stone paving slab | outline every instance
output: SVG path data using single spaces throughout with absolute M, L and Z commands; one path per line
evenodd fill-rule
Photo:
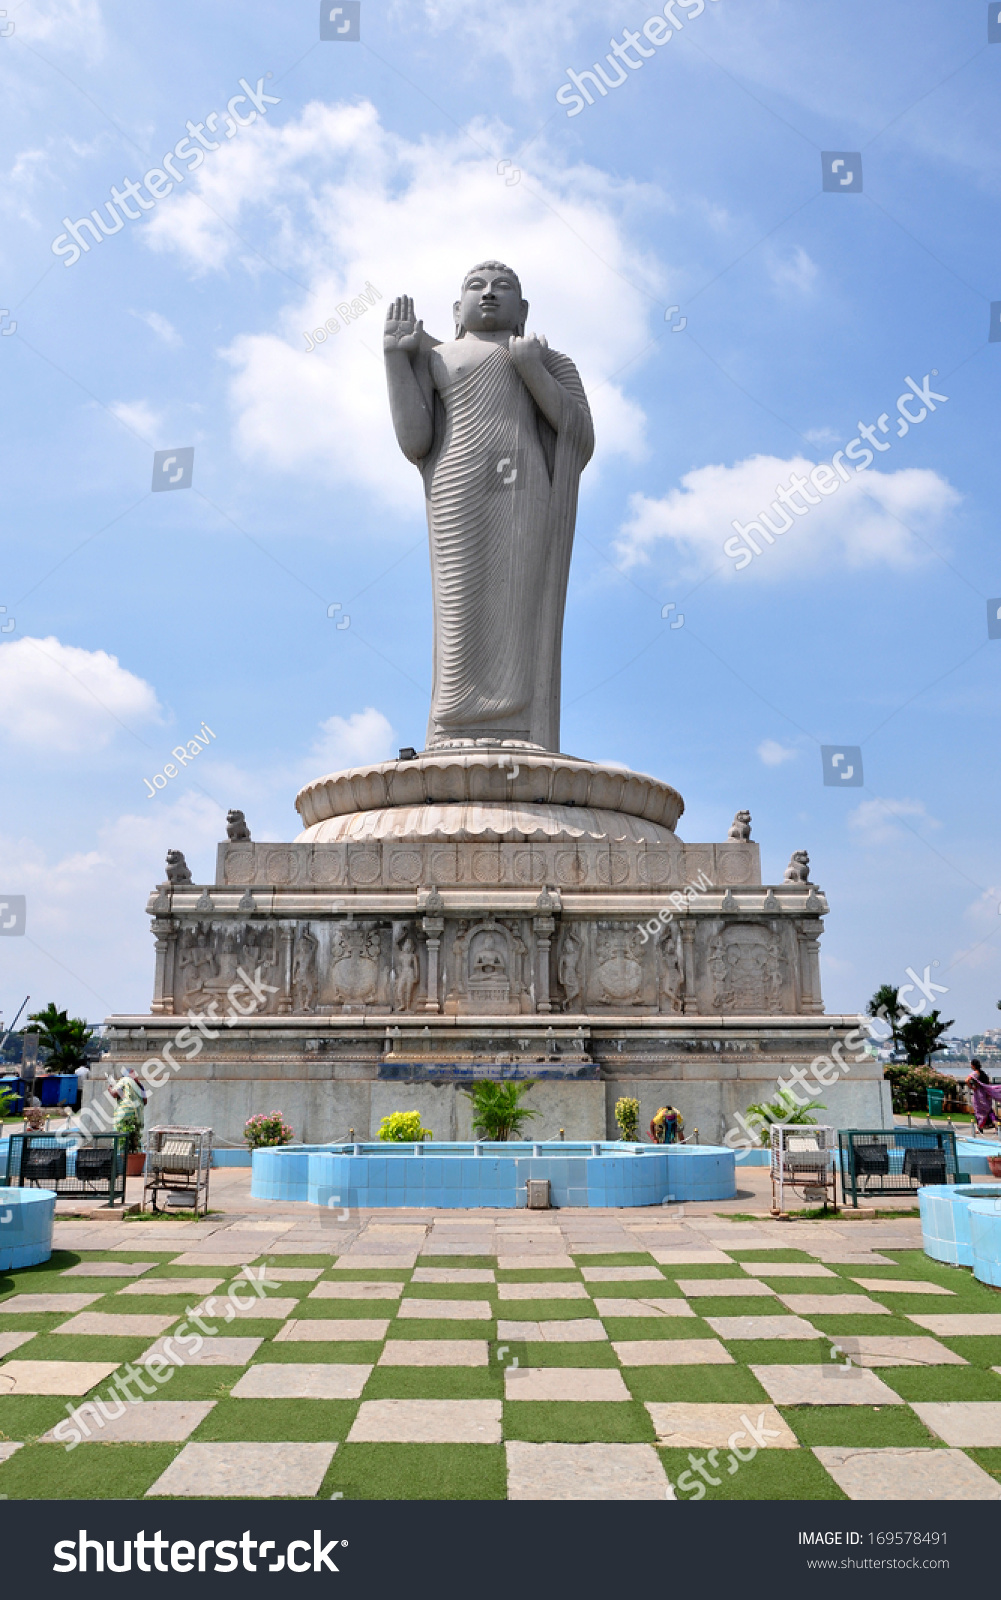
M 102 1298 L 102 1294 L 70 1293 L 18 1293 L 0 1303 L 0 1315 L 62 1313 L 68 1314 L 80 1310 Z
M 493 1310 L 490 1302 L 477 1300 L 425 1299 L 414 1297 L 401 1300 L 397 1313 L 398 1319 L 455 1320 L 493 1320 Z
M 813 1454 L 850 1500 L 896 1501 L 1001 1500 L 1001 1485 L 960 1450 L 913 1447 L 855 1448 L 814 1447 Z
M 881 1278 L 856 1278 L 851 1280 L 862 1288 L 873 1293 L 898 1294 L 913 1294 L 943 1296 L 955 1296 L 955 1291 L 935 1282 L 923 1280 L 912 1280 Z
M 917 1367 L 946 1365 L 969 1365 L 966 1359 L 931 1337 L 910 1336 L 835 1335 L 839 1352 L 858 1366 L 869 1367 L 900 1366 Z
M 133 1262 L 98 1261 L 79 1263 L 63 1271 L 60 1276 L 93 1278 L 104 1277 L 137 1277 L 150 1271 L 158 1263 L 152 1262 Z
M 420 1400 L 384 1399 L 362 1402 L 347 1437 L 348 1442 L 426 1443 L 471 1443 L 492 1445 L 501 1443 L 501 1400 Z
M 654 1249 L 650 1251 L 656 1261 L 662 1265 L 673 1266 L 731 1264 L 731 1258 L 721 1250 L 707 1247 L 701 1248 L 674 1248 Z
M 787 1422 L 773 1406 L 754 1401 L 743 1404 L 671 1402 L 646 1402 L 646 1409 L 650 1415 L 660 1444 L 674 1448 L 732 1448 L 729 1440 L 734 1439 L 738 1448 L 745 1451 L 748 1447 L 792 1449 L 799 1448 L 799 1441 Z
M 509 1500 L 665 1501 L 672 1493 L 661 1459 L 652 1445 L 593 1443 L 582 1444 L 534 1443 L 510 1440 L 506 1445 Z
M 300 1399 L 359 1399 L 372 1370 L 371 1364 L 277 1364 L 258 1363 L 249 1367 L 230 1392 L 233 1398 Z
M 188 1443 L 146 1493 L 146 1497 L 163 1496 L 218 1498 L 314 1498 L 337 1448 L 336 1443 L 286 1443 L 254 1442 L 199 1443 Z
M 274 1335 L 274 1342 L 334 1342 L 338 1341 L 367 1342 L 381 1341 L 385 1338 L 389 1325 L 389 1319 L 352 1319 L 339 1320 L 317 1319 L 293 1319 L 285 1323 Z
M 951 1446 L 970 1448 L 995 1448 L 1001 1446 L 1001 1401 L 972 1401 L 926 1402 L 911 1401 L 911 1406 L 928 1428 Z
M 497 1266 L 498 1271 L 543 1270 L 572 1270 L 576 1264 L 568 1254 L 539 1256 L 532 1254 L 517 1254 L 512 1253 L 498 1255 Z
M 194 1335 L 187 1335 L 184 1345 L 170 1337 L 158 1340 L 136 1359 L 138 1364 L 146 1364 L 154 1356 L 172 1365 L 197 1366 L 245 1365 L 252 1360 L 264 1339 L 257 1337 L 233 1337 L 215 1336 L 205 1337 L 200 1348 L 195 1351 L 186 1341 Z
M 854 1366 L 847 1368 L 834 1364 L 828 1367 L 821 1365 L 751 1365 L 750 1369 L 776 1405 L 904 1405 L 904 1401 L 873 1372 Z
M 653 1317 L 694 1318 L 696 1313 L 686 1300 L 680 1298 L 658 1297 L 643 1298 L 609 1297 L 596 1296 L 594 1302 L 600 1317 L 615 1318 L 649 1318 Z
M 193 1250 L 186 1251 L 172 1258 L 169 1264 L 173 1266 L 219 1267 L 244 1265 L 255 1261 L 261 1252 L 256 1243 L 252 1252 L 204 1252 Z
M 498 1300 L 588 1300 L 590 1297 L 584 1284 L 573 1282 L 542 1282 L 527 1283 L 500 1282 L 497 1286 Z
M 109 1443 L 123 1443 L 181 1442 L 188 1438 L 217 1404 L 215 1400 L 187 1401 L 151 1400 L 131 1403 L 109 1397 L 105 1402 L 108 1412 L 116 1405 L 123 1407 L 118 1415 L 107 1416 L 88 1403 L 79 1408 L 85 1414 L 84 1423 L 92 1429 L 92 1442 Z M 39 1443 L 63 1443 L 53 1429 L 41 1436 Z
M 415 1269 L 411 1282 L 417 1284 L 461 1284 L 492 1283 L 495 1279 L 494 1270 L 487 1268 L 436 1268 L 420 1267 Z M 477 1254 L 476 1249 L 464 1253 Z
M 615 1341 L 612 1347 L 620 1363 L 625 1367 L 735 1364 L 734 1358 L 717 1339 L 704 1338 L 698 1339 Z
M 907 1319 L 931 1333 L 944 1337 L 979 1336 L 1001 1336 L 1001 1313 L 945 1314 L 907 1313 Z
M 664 1283 L 663 1275 L 656 1267 L 643 1265 L 602 1267 L 594 1267 L 585 1265 L 580 1268 L 585 1282 L 601 1283 L 606 1282 L 620 1282 L 652 1280 Z
M 714 1279 L 678 1279 L 678 1286 L 684 1295 L 692 1298 L 701 1297 L 723 1298 L 742 1297 L 772 1297 L 774 1292 L 768 1285 L 754 1278 Z
M 6 1362 L 0 1370 L 0 1397 L 15 1395 L 53 1395 L 80 1396 L 85 1394 L 116 1371 L 120 1363 L 116 1361 L 92 1361 L 80 1362 L 15 1360 Z
M 878 1265 L 896 1266 L 892 1258 L 874 1251 L 852 1251 L 834 1246 L 815 1243 L 811 1236 L 809 1253 L 825 1264 L 836 1265 L 858 1265 L 864 1267 Z
M 189 1295 L 193 1297 L 207 1294 L 219 1286 L 224 1280 L 217 1278 L 199 1278 L 156 1278 L 130 1284 L 116 1291 L 117 1295 L 148 1296 Z
M 381 1353 L 377 1365 L 382 1366 L 427 1367 L 479 1367 L 488 1365 L 488 1342 L 484 1340 L 444 1340 L 388 1340 Z
M 9 1355 L 36 1336 L 34 1332 L 0 1332 L 0 1359 Z
M 497 1336 L 499 1340 L 505 1339 L 532 1342 L 568 1343 L 599 1342 L 608 1340 L 608 1334 L 599 1320 L 593 1318 L 567 1321 L 497 1321 Z
M 582 1401 L 629 1401 L 631 1397 L 620 1373 L 615 1369 L 546 1367 L 540 1368 L 508 1368 L 504 1371 L 506 1400 L 573 1402 Z
M 314 1282 L 320 1277 L 323 1267 L 305 1267 L 299 1266 L 291 1267 L 275 1266 L 269 1262 L 263 1270 L 263 1280 L 266 1284 L 273 1282 Z M 310 1253 L 307 1249 L 301 1253 Z
M 739 1263 L 745 1272 L 757 1278 L 787 1277 L 802 1278 L 832 1278 L 838 1276 L 827 1267 L 817 1262 L 749 1262 L 743 1261 Z
M 333 1299 L 396 1300 L 402 1295 L 404 1284 L 383 1281 L 369 1282 L 356 1280 L 333 1281 L 325 1279 L 314 1286 L 306 1297 L 311 1300 L 320 1299 Z
M 238 1304 L 228 1296 L 211 1296 L 201 1304 L 194 1307 L 188 1314 L 210 1319 L 214 1317 L 225 1317 L 229 1322 L 231 1310 L 236 1319 L 272 1319 L 281 1320 L 289 1317 L 300 1304 L 297 1297 L 258 1297 L 245 1279 L 241 1295 L 244 1304 Z M 248 1300 L 248 1296 L 252 1296 L 252 1304 Z
M 177 1313 L 156 1315 L 143 1314 L 82 1312 L 51 1330 L 55 1335 L 76 1335 L 122 1337 L 154 1337 L 163 1333 L 180 1319 Z
M 339 1257 L 331 1270 L 337 1271 L 346 1270 L 408 1270 L 415 1266 L 416 1256 L 411 1253 L 404 1255 L 381 1253 L 360 1253 L 353 1255 L 350 1252 Z
M 19 1442 L 9 1442 L 5 1441 L 0 1443 L 0 1464 L 11 1458 L 17 1450 L 23 1448 L 23 1443 Z
M 863 1295 L 843 1294 L 790 1294 L 777 1291 L 778 1297 L 789 1310 L 797 1314 L 826 1316 L 885 1315 L 891 1314 L 888 1308 Z
M 723 1340 L 812 1340 L 820 1337 L 817 1330 L 808 1322 L 798 1317 L 777 1315 L 762 1317 L 706 1317 L 705 1321 Z

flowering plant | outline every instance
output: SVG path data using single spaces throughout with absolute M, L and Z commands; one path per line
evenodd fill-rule
M 294 1136 L 294 1129 L 284 1122 L 282 1113 L 276 1109 L 268 1113 L 261 1113 L 251 1116 L 245 1124 L 244 1137 L 251 1149 L 285 1145 L 291 1142 Z
M 420 1111 L 415 1110 L 407 1112 L 395 1112 L 382 1118 L 379 1127 L 378 1136 L 381 1141 L 416 1143 L 433 1139 L 432 1131 L 422 1128 Z
M 639 1099 L 631 1097 L 622 1097 L 616 1101 L 615 1110 L 615 1119 L 620 1129 L 622 1139 L 627 1142 L 638 1142 L 639 1104 Z

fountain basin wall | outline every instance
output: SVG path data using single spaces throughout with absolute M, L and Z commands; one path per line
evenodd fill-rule
M 974 1251 L 971 1230 L 971 1207 L 984 1201 L 985 1209 L 990 1210 L 990 1202 L 1001 1200 L 1001 1183 L 945 1186 L 931 1185 L 920 1188 L 918 1193 L 924 1251 L 933 1259 L 953 1265 L 974 1267 Z
M 732 1198 L 736 1192 L 734 1152 L 721 1147 L 628 1145 L 621 1143 L 511 1142 L 504 1144 L 440 1143 L 421 1145 L 383 1143 L 266 1148 L 253 1152 L 251 1193 L 254 1198 L 280 1202 L 295 1201 L 334 1207 L 518 1208 L 527 1205 L 527 1179 L 548 1179 L 553 1207 L 622 1207 Z
M 969 1223 L 972 1246 L 974 1276 L 980 1281 L 1001 1289 L 1001 1196 L 993 1200 L 972 1200 L 969 1207 Z
M 43 1263 L 51 1258 L 53 1224 L 56 1196 L 51 1190 L 0 1187 L 0 1271 L 6 1272 Z

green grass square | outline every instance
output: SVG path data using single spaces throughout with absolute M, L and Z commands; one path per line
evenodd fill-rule
M 575 1268 L 557 1267 L 557 1268 L 497 1270 L 497 1283 L 569 1282 L 582 1282 L 581 1273 Z
M 791 1248 L 740 1248 L 734 1247 L 728 1252 L 738 1262 L 756 1264 L 803 1263 L 812 1264 L 815 1259 L 805 1249 Z
M 939 1366 L 923 1368 L 884 1368 L 878 1373 L 884 1382 L 907 1401 L 971 1401 L 980 1400 L 1001 1402 L 1001 1376 L 983 1368 Z
M 586 1443 L 595 1442 L 654 1443 L 655 1434 L 648 1412 L 640 1402 L 597 1402 L 577 1401 L 565 1403 L 547 1402 L 505 1401 L 503 1412 L 503 1432 L 505 1440 L 520 1440 L 532 1442 Z
M 349 1443 L 338 1447 L 318 1498 L 322 1499 L 339 1492 L 347 1500 L 506 1500 L 506 1461 L 503 1446 L 476 1444 L 438 1444 Z
M 862 1336 L 908 1336 L 923 1335 L 926 1331 L 900 1317 L 895 1317 L 891 1314 L 831 1315 L 810 1312 L 806 1318 L 822 1335 L 835 1340 L 845 1337 Z
M 376 1361 L 383 1347 L 383 1341 L 323 1341 L 311 1342 L 289 1341 L 276 1342 L 272 1341 L 260 1346 L 253 1364 L 263 1361 L 270 1364 L 309 1364 L 322 1363 L 345 1364 L 371 1364 Z
M 134 1360 L 155 1342 L 152 1336 L 65 1335 L 46 1333 L 37 1335 L 30 1343 L 12 1354 L 12 1359 L 26 1359 L 44 1361 L 102 1361 L 120 1364 Z
M 718 1450 L 714 1464 L 705 1449 L 689 1451 L 664 1447 L 659 1452 L 678 1499 L 747 1500 L 844 1500 L 848 1498 L 808 1449 L 760 1449 L 751 1461 L 740 1464 L 732 1476 L 728 1471 L 729 1451 Z M 718 1486 L 710 1485 L 692 1468 L 691 1456 L 701 1462 L 712 1477 L 720 1480 Z M 701 1495 L 696 1491 L 700 1484 L 703 1491 Z
M 410 1283 L 408 1292 L 402 1298 L 402 1303 L 409 1299 L 444 1300 L 466 1300 L 473 1301 L 492 1300 L 495 1286 L 489 1283 L 457 1284 L 422 1283 Z
M 185 1400 L 224 1399 L 246 1370 L 243 1366 L 186 1366 L 176 1368 L 172 1377 L 153 1395 L 143 1397 L 137 1386 L 131 1390 L 138 1398 L 159 1399 L 174 1401 Z M 99 1393 L 105 1393 L 105 1385 L 97 1387 Z
M 646 1318 L 638 1317 L 620 1318 L 604 1316 L 601 1320 L 611 1340 L 618 1342 L 630 1342 L 638 1340 L 712 1339 L 716 1337 L 712 1329 L 699 1318 L 654 1317 Z
M 610 1253 L 591 1253 L 574 1251 L 573 1258 L 578 1266 L 598 1267 L 637 1266 L 657 1266 L 651 1253 L 647 1251 L 641 1251 Z
M 421 1267 L 451 1269 L 474 1268 L 484 1270 L 495 1270 L 497 1263 L 496 1255 L 442 1255 L 422 1254 L 418 1259 L 417 1265 Z
M 675 1282 L 669 1279 L 658 1281 L 651 1279 L 630 1282 L 590 1283 L 586 1285 L 590 1294 L 594 1297 L 605 1299 L 641 1299 L 648 1298 L 684 1300 L 685 1297 Z
M 804 1446 L 853 1447 L 918 1447 L 941 1446 L 942 1441 L 930 1432 L 909 1406 L 828 1406 L 803 1405 L 779 1408 L 781 1414 Z
M 198 1441 L 269 1441 L 286 1442 L 343 1441 L 358 1410 L 358 1401 L 305 1399 L 292 1402 L 282 1399 L 230 1398 L 219 1401 L 191 1437 Z
M 748 1275 L 733 1263 L 677 1264 L 670 1265 L 660 1264 L 661 1273 L 670 1281 L 716 1279 L 725 1278 L 746 1282 Z
M 397 1313 L 399 1300 L 323 1299 L 309 1299 L 305 1297 L 298 1301 L 290 1316 L 295 1320 L 391 1320 Z
M 84 1443 L 70 1451 L 57 1444 L 27 1445 L 0 1467 L 0 1494 L 10 1499 L 115 1499 L 127 1500 L 140 1499 L 184 1446 L 180 1443 L 160 1444 L 114 1444 Z
M 784 1365 L 821 1364 L 829 1359 L 829 1340 L 760 1340 L 723 1340 L 725 1347 L 736 1360 L 747 1365 Z
M 622 1376 L 633 1397 L 640 1401 L 680 1401 L 706 1403 L 772 1403 L 751 1370 L 742 1366 L 691 1366 L 623 1367 Z
M 329 1261 L 325 1270 L 318 1281 L 357 1282 L 374 1282 L 409 1283 L 412 1275 L 410 1270 L 397 1268 L 357 1269 L 334 1270 Z M 289 1264 L 283 1257 L 281 1262 L 273 1262 L 272 1265 Z M 317 1265 L 317 1262 L 303 1262 L 304 1265 Z M 306 1284 L 307 1291 L 313 1284 Z
M 527 1342 L 517 1346 L 518 1351 L 524 1349 L 525 1357 L 521 1364 L 530 1367 L 553 1367 L 614 1369 L 618 1363 L 610 1343 L 600 1342 L 572 1343 L 538 1342 Z
M 789 1310 L 776 1298 L 769 1296 L 727 1296 L 722 1295 L 700 1296 L 689 1302 L 700 1318 L 715 1317 L 760 1317 L 790 1315 Z
M 488 1340 L 495 1337 L 497 1323 L 493 1320 L 412 1319 L 408 1318 L 391 1322 L 388 1335 L 389 1339 L 424 1340 Z
M 498 1321 L 598 1321 L 597 1310 L 592 1300 L 588 1299 L 572 1300 L 540 1300 L 498 1301 L 497 1316 Z
M 503 1367 L 497 1364 L 493 1367 L 431 1367 L 375 1366 L 365 1387 L 363 1399 L 497 1399 L 503 1396 Z
M 81 1403 L 56 1396 L 0 1396 L 0 1442 L 30 1442 L 67 1417 L 66 1405 Z
M 1001 1336 L 976 1335 L 972 1336 L 950 1336 L 934 1335 L 941 1343 L 962 1357 L 972 1365 L 985 1368 L 1001 1366 Z M 914 1332 L 923 1334 L 927 1331 L 916 1326 Z
M 965 1452 L 975 1463 L 1001 1483 L 1001 1448 L 996 1447 L 986 1448 L 967 1448 Z

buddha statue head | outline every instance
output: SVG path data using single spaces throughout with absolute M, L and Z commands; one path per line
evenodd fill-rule
M 521 285 L 517 273 L 499 261 L 487 261 L 474 266 L 464 277 L 460 298 L 453 305 L 456 339 L 462 338 L 467 332 L 476 333 L 506 332 L 524 336 L 529 306 L 522 296 Z

